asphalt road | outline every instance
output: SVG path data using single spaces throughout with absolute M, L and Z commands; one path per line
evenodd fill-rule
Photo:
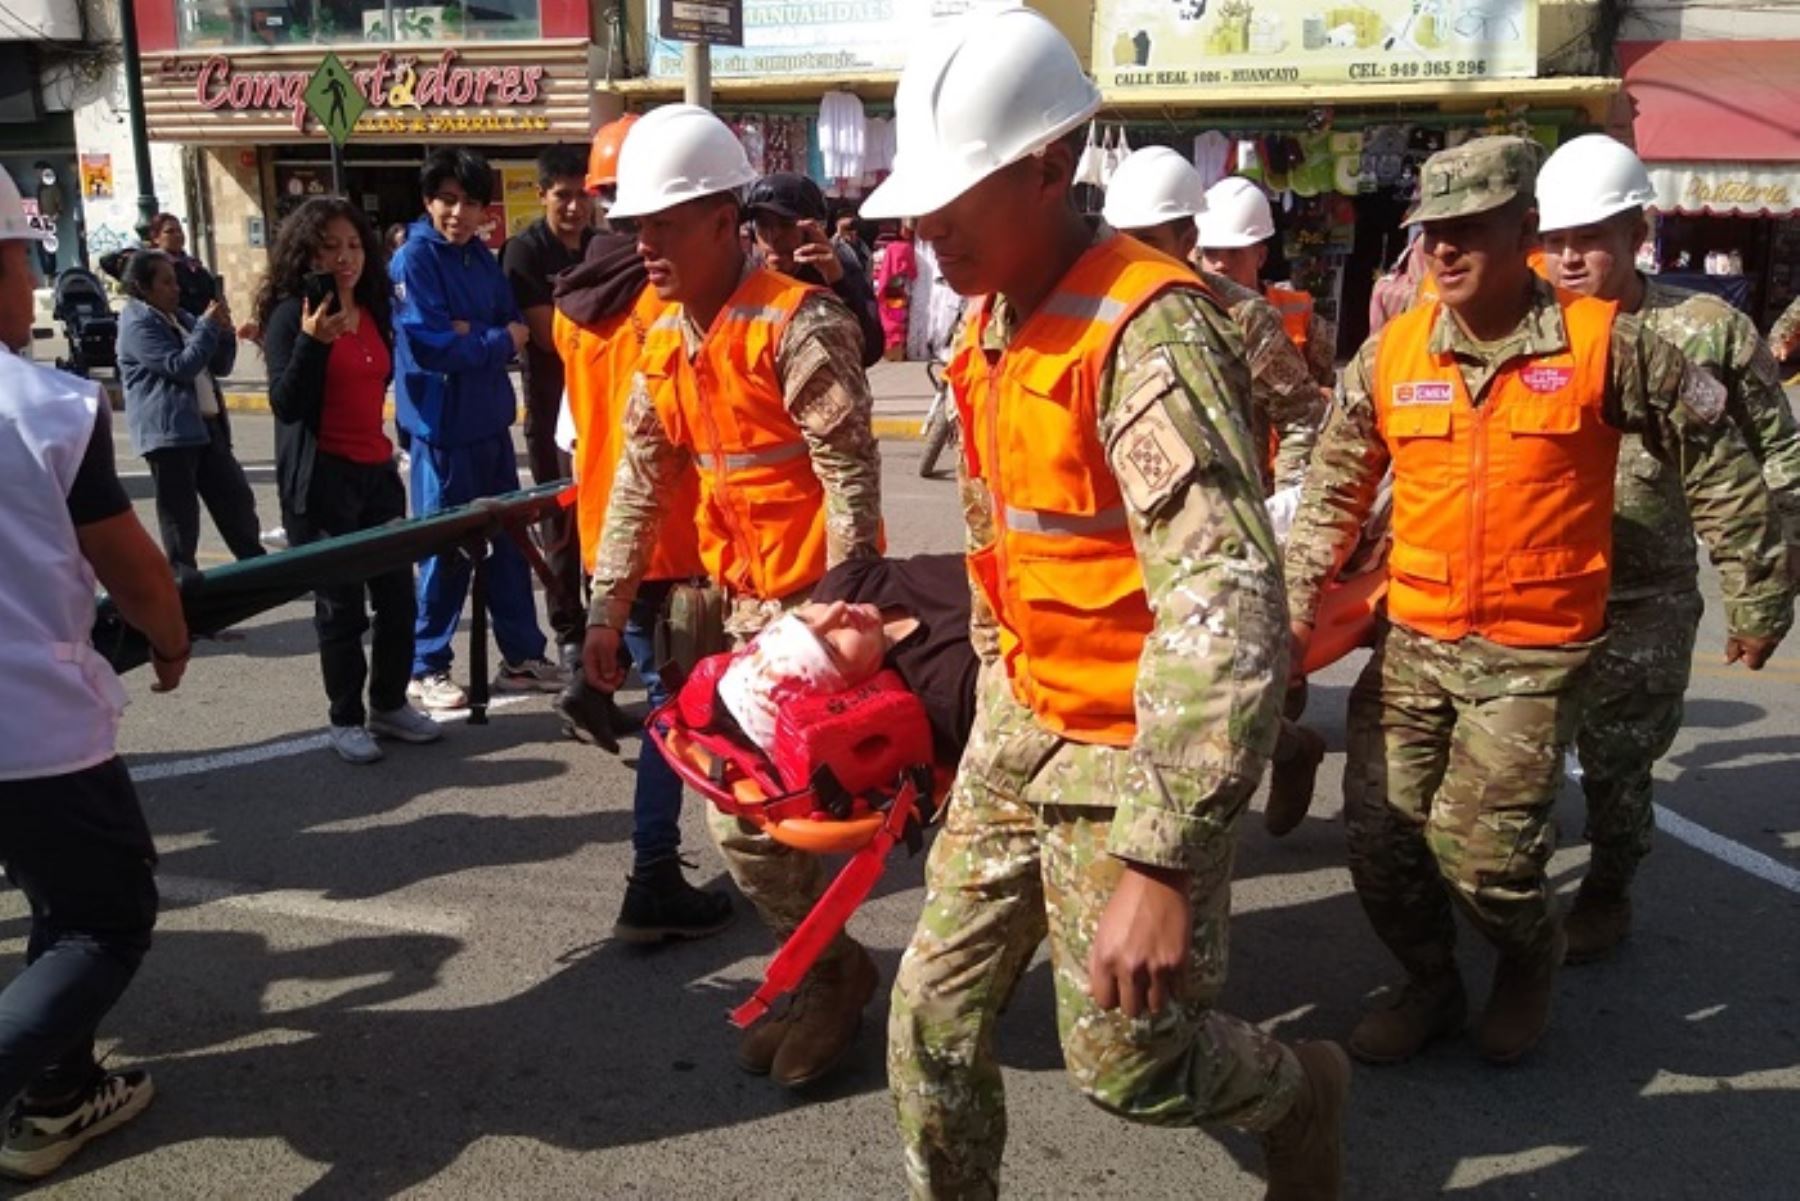
M 160 848 L 164 909 L 154 951 L 103 1032 L 114 1062 L 152 1065 L 161 1092 L 145 1118 L 83 1152 L 42 1194 L 72 1197 L 428 1197 L 859 1198 L 900 1196 L 903 1181 L 881 1057 L 885 1000 L 875 1006 L 844 1072 L 821 1090 L 798 1098 L 736 1070 L 724 1010 L 748 992 L 772 946 L 745 907 L 733 929 L 713 940 L 643 954 L 607 942 L 629 863 L 631 763 L 560 738 L 545 698 L 502 707 L 485 729 L 456 724 L 437 747 L 395 747 L 379 767 L 345 766 L 322 746 L 325 712 L 307 606 L 292 604 L 249 625 L 241 642 L 203 645 L 180 692 L 153 697 L 137 672 L 122 738 Z M 1555 1026 L 1538 1054 L 1510 1071 L 1483 1066 L 1467 1040 L 1451 1040 L 1401 1069 L 1358 1071 L 1347 1135 L 1352 1198 L 1793 1198 L 1800 1167 L 1800 876 L 1800 659 L 1786 651 L 1759 677 L 1721 666 L 1716 582 L 1711 606 L 1683 737 L 1659 773 L 1659 801 L 1686 822 L 1684 842 L 1664 831 L 1640 882 L 1637 934 L 1616 960 L 1559 977 Z M 1313 718 L 1332 741 L 1313 818 L 1277 844 L 1253 814 L 1242 830 L 1228 1009 L 1294 1038 L 1342 1037 L 1392 967 L 1367 928 L 1344 873 L 1339 803 L 1343 705 L 1354 662 L 1315 684 Z M 1149 1130 L 1111 1118 L 1078 1097 L 1060 1072 L 1048 973 L 1040 958 L 999 1030 L 1013 1129 L 1004 1173 L 1012 1197 L 1259 1197 L 1260 1148 L 1231 1131 Z M 887 449 L 889 538 L 895 554 L 956 547 L 960 531 L 953 483 L 916 479 L 916 445 Z M 899 859 L 853 926 L 890 977 L 920 903 L 921 862 Z M 265 418 L 238 418 L 238 443 L 266 515 L 273 515 L 271 428 Z M 1565 787 L 1555 880 L 1570 889 L 1585 863 L 1579 794 Z M 27 927 L 19 894 L 0 895 L 0 974 L 16 970 Z M 691 801 L 683 826 L 702 879 L 723 875 Z M 1492 959 L 1474 937 L 1463 942 L 1471 993 L 1484 996 Z M 151 487 L 141 463 L 122 450 L 121 468 L 146 515 Z

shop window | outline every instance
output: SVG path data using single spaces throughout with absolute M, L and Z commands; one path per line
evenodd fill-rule
M 467 40 L 531 40 L 540 36 L 539 0 L 446 0 L 442 3 L 414 4 L 388 0 L 177 0 L 181 43 L 184 48 L 267 48 L 311 44 L 451 42 Z

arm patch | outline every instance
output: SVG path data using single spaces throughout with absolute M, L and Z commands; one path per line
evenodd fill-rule
M 1707 371 L 1688 361 L 1684 366 L 1679 391 L 1680 403 L 1692 414 L 1707 425 L 1715 424 L 1725 415 L 1728 395 L 1724 385 Z
M 1203 464 L 1203 458 L 1185 436 L 1168 409 L 1169 400 L 1181 395 L 1181 389 L 1166 365 L 1142 381 L 1121 404 L 1122 416 L 1108 450 L 1109 463 L 1129 505 L 1142 516 L 1151 517 L 1177 495 Z

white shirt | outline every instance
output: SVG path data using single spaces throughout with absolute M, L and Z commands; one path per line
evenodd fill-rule
M 822 96 L 818 130 L 821 156 L 826 177 L 831 180 L 857 180 L 864 172 L 867 127 L 863 104 L 859 98 L 847 92 L 828 91 Z
M 96 579 L 79 546 L 67 502 L 104 400 L 98 384 L 30 363 L 0 349 L 0 560 L 14 568 L 0 573 L 0 779 L 35 779 L 69 774 L 103 763 L 115 755 L 117 726 L 127 699 L 118 678 L 89 642 L 95 615 Z

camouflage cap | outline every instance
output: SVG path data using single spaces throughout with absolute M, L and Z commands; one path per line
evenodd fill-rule
M 1543 156 L 1540 148 L 1528 139 L 1516 136 L 1490 136 L 1473 139 L 1432 155 L 1419 172 L 1419 197 L 1403 221 L 1407 224 L 1469 216 L 1499 208 L 1519 196 L 1533 196 L 1537 171 Z

